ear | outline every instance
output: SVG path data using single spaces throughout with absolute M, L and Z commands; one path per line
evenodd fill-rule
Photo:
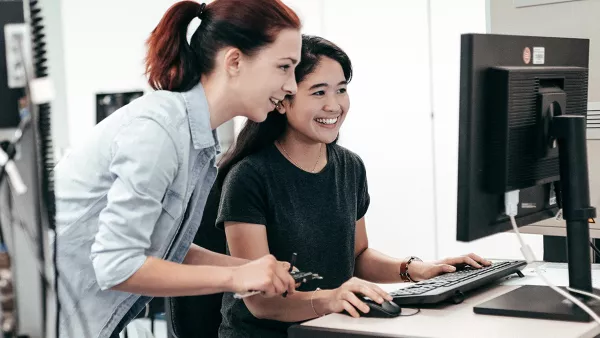
M 276 109 L 280 114 L 284 115 L 286 113 L 286 109 L 283 103 L 280 103 L 276 108 Z
M 281 102 L 280 103 L 276 108 L 280 114 L 284 115 L 288 109 L 290 105 L 290 103 L 289 99 L 286 98 Z
M 243 54 L 239 49 L 235 48 L 229 48 L 226 52 L 224 58 L 224 63 L 226 72 L 231 76 L 235 76 L 239 74 L 241 62 L 242 62 Z

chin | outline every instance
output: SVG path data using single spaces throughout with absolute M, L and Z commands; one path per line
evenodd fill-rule
M 267 117 L 267 115 L 263 115 L 265 116 L 261 116 L 257 118 L 253 117 L 248 117 L 249 120 L 256 123 L 261 123 L 265 121 Z
M 322 142 L 326 144 L 330 144 L 334 143 L 337 139 L 337 137 L 332 137 L 334 138 L 330 138 L 325 141 Z
M 247 118 L 252 121 L 258 123 L 264 122 L 267 119 L 268 115 L 271 112 L 266 112 L 263 110 L 256 110 L 249 114 L 248 114 Z
M 316 138 L 317 141 L 321 143 L 330 144 L 334 142 L 338 137 L 337 134 L 335 136 L 327 137 L 323 137 L 323 136 Z

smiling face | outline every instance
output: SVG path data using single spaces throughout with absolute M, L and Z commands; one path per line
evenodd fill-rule
M 283 104 L 288 123 L 288 128 L 304 138 L 309 142 L 320 143 L 332 143 L 337 137 L 350 105 L 349 97 L 347 91 L 347 82 L 342 67 L 339 62 L 324 56 L 319 59 L 318 66 L 299 83 L 297 93 L 291 100 L 285 100 Z
M 284 99 L 286 95 L 292 95 L 296 93 L 297 87 L 294 75 L 294 70 L 300 58 L 301 42 L 301 35 L 298 30 L 287 29 L 281 31 L 274 42 L 254 55 L 250 56 L 243 55 L 240 63 L 239 72 L 234 90 L 242 101 L 242 111 L 251 121 L 262 122 L 270 111 L 274 110 L 277 104 Z

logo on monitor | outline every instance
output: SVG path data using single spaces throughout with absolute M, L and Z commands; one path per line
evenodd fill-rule
M 525 47 L 523 51 L 522 57 L 525 64 L 529 64 L 531 60 L 531 51 L 529 47 Z

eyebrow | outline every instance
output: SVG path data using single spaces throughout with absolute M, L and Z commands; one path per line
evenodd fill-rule
M 310 87 L 309 90 L 311 90 L 322 87 L 326 87 L 330 86 L 326 83 L 319 83 Z M 345 79 L 337 84 L 337 86 L 343 85 L 347 85 L 347 81 Z
M 298 62 L 298 60 L 291 57 L 285 57 L 280 59 L 285 60 L 290 60 L 293 64 L 297 64 Z

